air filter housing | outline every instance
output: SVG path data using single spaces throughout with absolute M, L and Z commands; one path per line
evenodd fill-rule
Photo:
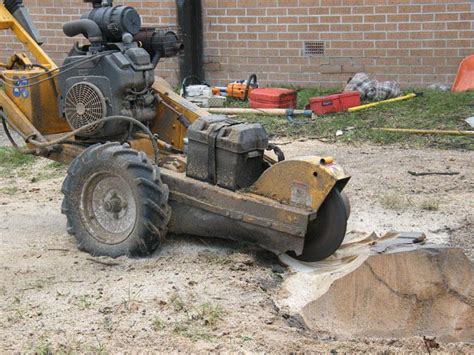
M 86 13 L 81 16 L 82 19 L 89 19 L 95 22 L 100 28 L 104 37 L 107 42 L 120 42 L 124 33 L 129 33 L 133 35 L 137 34 L 140 30 L 141 24 L 141 19 L 135 8 L 129 6 L 119 5 L 117 6 L 108 6 L 95 8 Z
M 87 82 L 80 82 L 73 85 L 68 91 L 65 97 L 64 104 L 64 110 L 65 116 L 68 122 L 73 129 L 77 129 L 89 124 L 97 121 L 106 116 L 106 102 L 102 93 L 98 87 L 91 83 Z M 97 123 L 82 131 L 77 135 L 81 136 L 92 136 L 102 129 L 103 123 Z

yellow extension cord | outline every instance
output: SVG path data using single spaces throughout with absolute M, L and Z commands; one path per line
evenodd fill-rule
M 382 104 L 395 102 L 407 100 L 415 97 L 419 95 L 415 93 L 411 93 L 406 95 L 394 98 L 381 101 L 363 105 L 358 106 L 354 107 L 348 109 L 348 112 L 354 112 L 365 109 L 377 106 Z

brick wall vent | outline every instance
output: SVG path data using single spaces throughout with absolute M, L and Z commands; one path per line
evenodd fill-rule
M 307 56 L 320 56 L 324 55 L 325 48 L 324 43 L 325 42 L 316 41 L 318 42 L 304 42 L 304 55 Z

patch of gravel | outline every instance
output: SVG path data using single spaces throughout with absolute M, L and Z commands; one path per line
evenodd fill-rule
M 0 121 L 0 147 L 3 146 L 11 146 L 11 144 L 3 128 L 3 126 Z M 23 145 L 23 140 L 20 135 L 17 134 L 17 133 L 10 129 L 9 131 L 10 131 L 12 137 L 18 145 Z
M 191 237 L 169 238 L 154 256 L 142 259 L 99 259 L 114 264 L 110 266 L 91 261 L 91 255 L 78 251 L 73 238 L 67 235 L 65 217 L 60 214 L 62 177 L 31 181 L 34 173 L 46 167 L 47 161 L 38 158 L 31 167 L 32 176 L 25 175 L 0 177 L 0 186 L 16 185 L 18 191 L 12 195 L 0 193 L 0 328 L 0 352 L 101 352 L 180 351 L 187 352 L 208 351 L 237 352 L 426 352 L 426 345 L 421 337 L 398 339 L 369 339 L 363 338 L 341 341 L 332 334 L 304 330 L 298 321 L 276 308 L 273 299 L 287 273 L 272 256 L 257 247 L 213 239 Z M 288 156 L 317 154 L 334 156 L 353 176 L 346 189 L 353 205 L 348 229 L 382 233 L 390 229 L 425 232 L 430 240 L 459 245 L 472 257 L 472 220 L 466 219 L 472 214 L 474 197 L 473 172 L 474 152 L 405 149 L 398 147 L 332 145 L 314 141 L 304 141 L 281 146 Z M 438 351 L 446 353 L 474 353 L 473 344 L 441 343 Z M 461 175 L 416 177 L 408 175 L 407 171 L 459 171 Z M 382 204 L 385 195 L 399 195 L 403 203 L 399 206 Z M 420 208 L 421 202 L 432 199 L 439 201 L 439 209 L 430 211 Z

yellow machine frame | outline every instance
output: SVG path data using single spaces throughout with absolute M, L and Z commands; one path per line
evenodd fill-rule
M 168 145 L 182 150 L 187 130 L 177 119 L 182 115 L 189 122 L 208 115 L 207 111 L 193 104 L 176 94 L 167 82 L 157 76 L 153 88 L 161 99 L 156 112 L 156 118 L 149 128 L 154 133 L 159 133 L 162 140 L 158 140 L 161 156 L 160 160 L 162 179 L 170 187 L 170 203 L 186 205 L 239 223 L 242 228 L 249 226 L 246 230 L 259 231 L 263 228 L 274 233 L 261 232 L 269 237 L 253 241 L 268 248 L 284 251 L 288 249 L 301 252 L 307 230 L 308 223 L 316 218 L 317 211 L 332 189 L 337 187 L 341 190 L 350 178 L 340 166 L 333 162 L 333 158 L 309 157 L 276 163 L 270 156 L 265 157 L 271 165 L 253 185 L 244 191 L 233 192 L 189 178 L 184 174 L 186 159 L 183 155 L 169 153 Z M 5 91 L 0 91 L 0 107 L 8 118 L 8 124 L 22 136 L 33 153 L 51 159 L 68 163 L 85 149 L 76 145 L 59 144 L 47 145 L 52 140 L 56 139 L 71 130 L 65 119 L 59 117 L 56 80 L 46 80 L 32 87 L 27 94 L 14 95 L 15 83 L 16 78 L 27 80 L 38 75 L 45 78 L 50 74 L 57 72 L 58 67 L 17 21 L 4 6 L 0 4 L 0 29 L 11 30 L 17 38 L 33 55 L 40 66 L 33 65 L 24 53 L 15 54 L 9 64 L 1 64 L 4 70 L 0 71 L 0 77 L 11 85 L 5 85 Z M 138 134 L 129 143 L 131 147 L 152 155 L 153 147 L 149 137 Z M 37 148 L 31 141 L 46 143 L 46 148 Z

